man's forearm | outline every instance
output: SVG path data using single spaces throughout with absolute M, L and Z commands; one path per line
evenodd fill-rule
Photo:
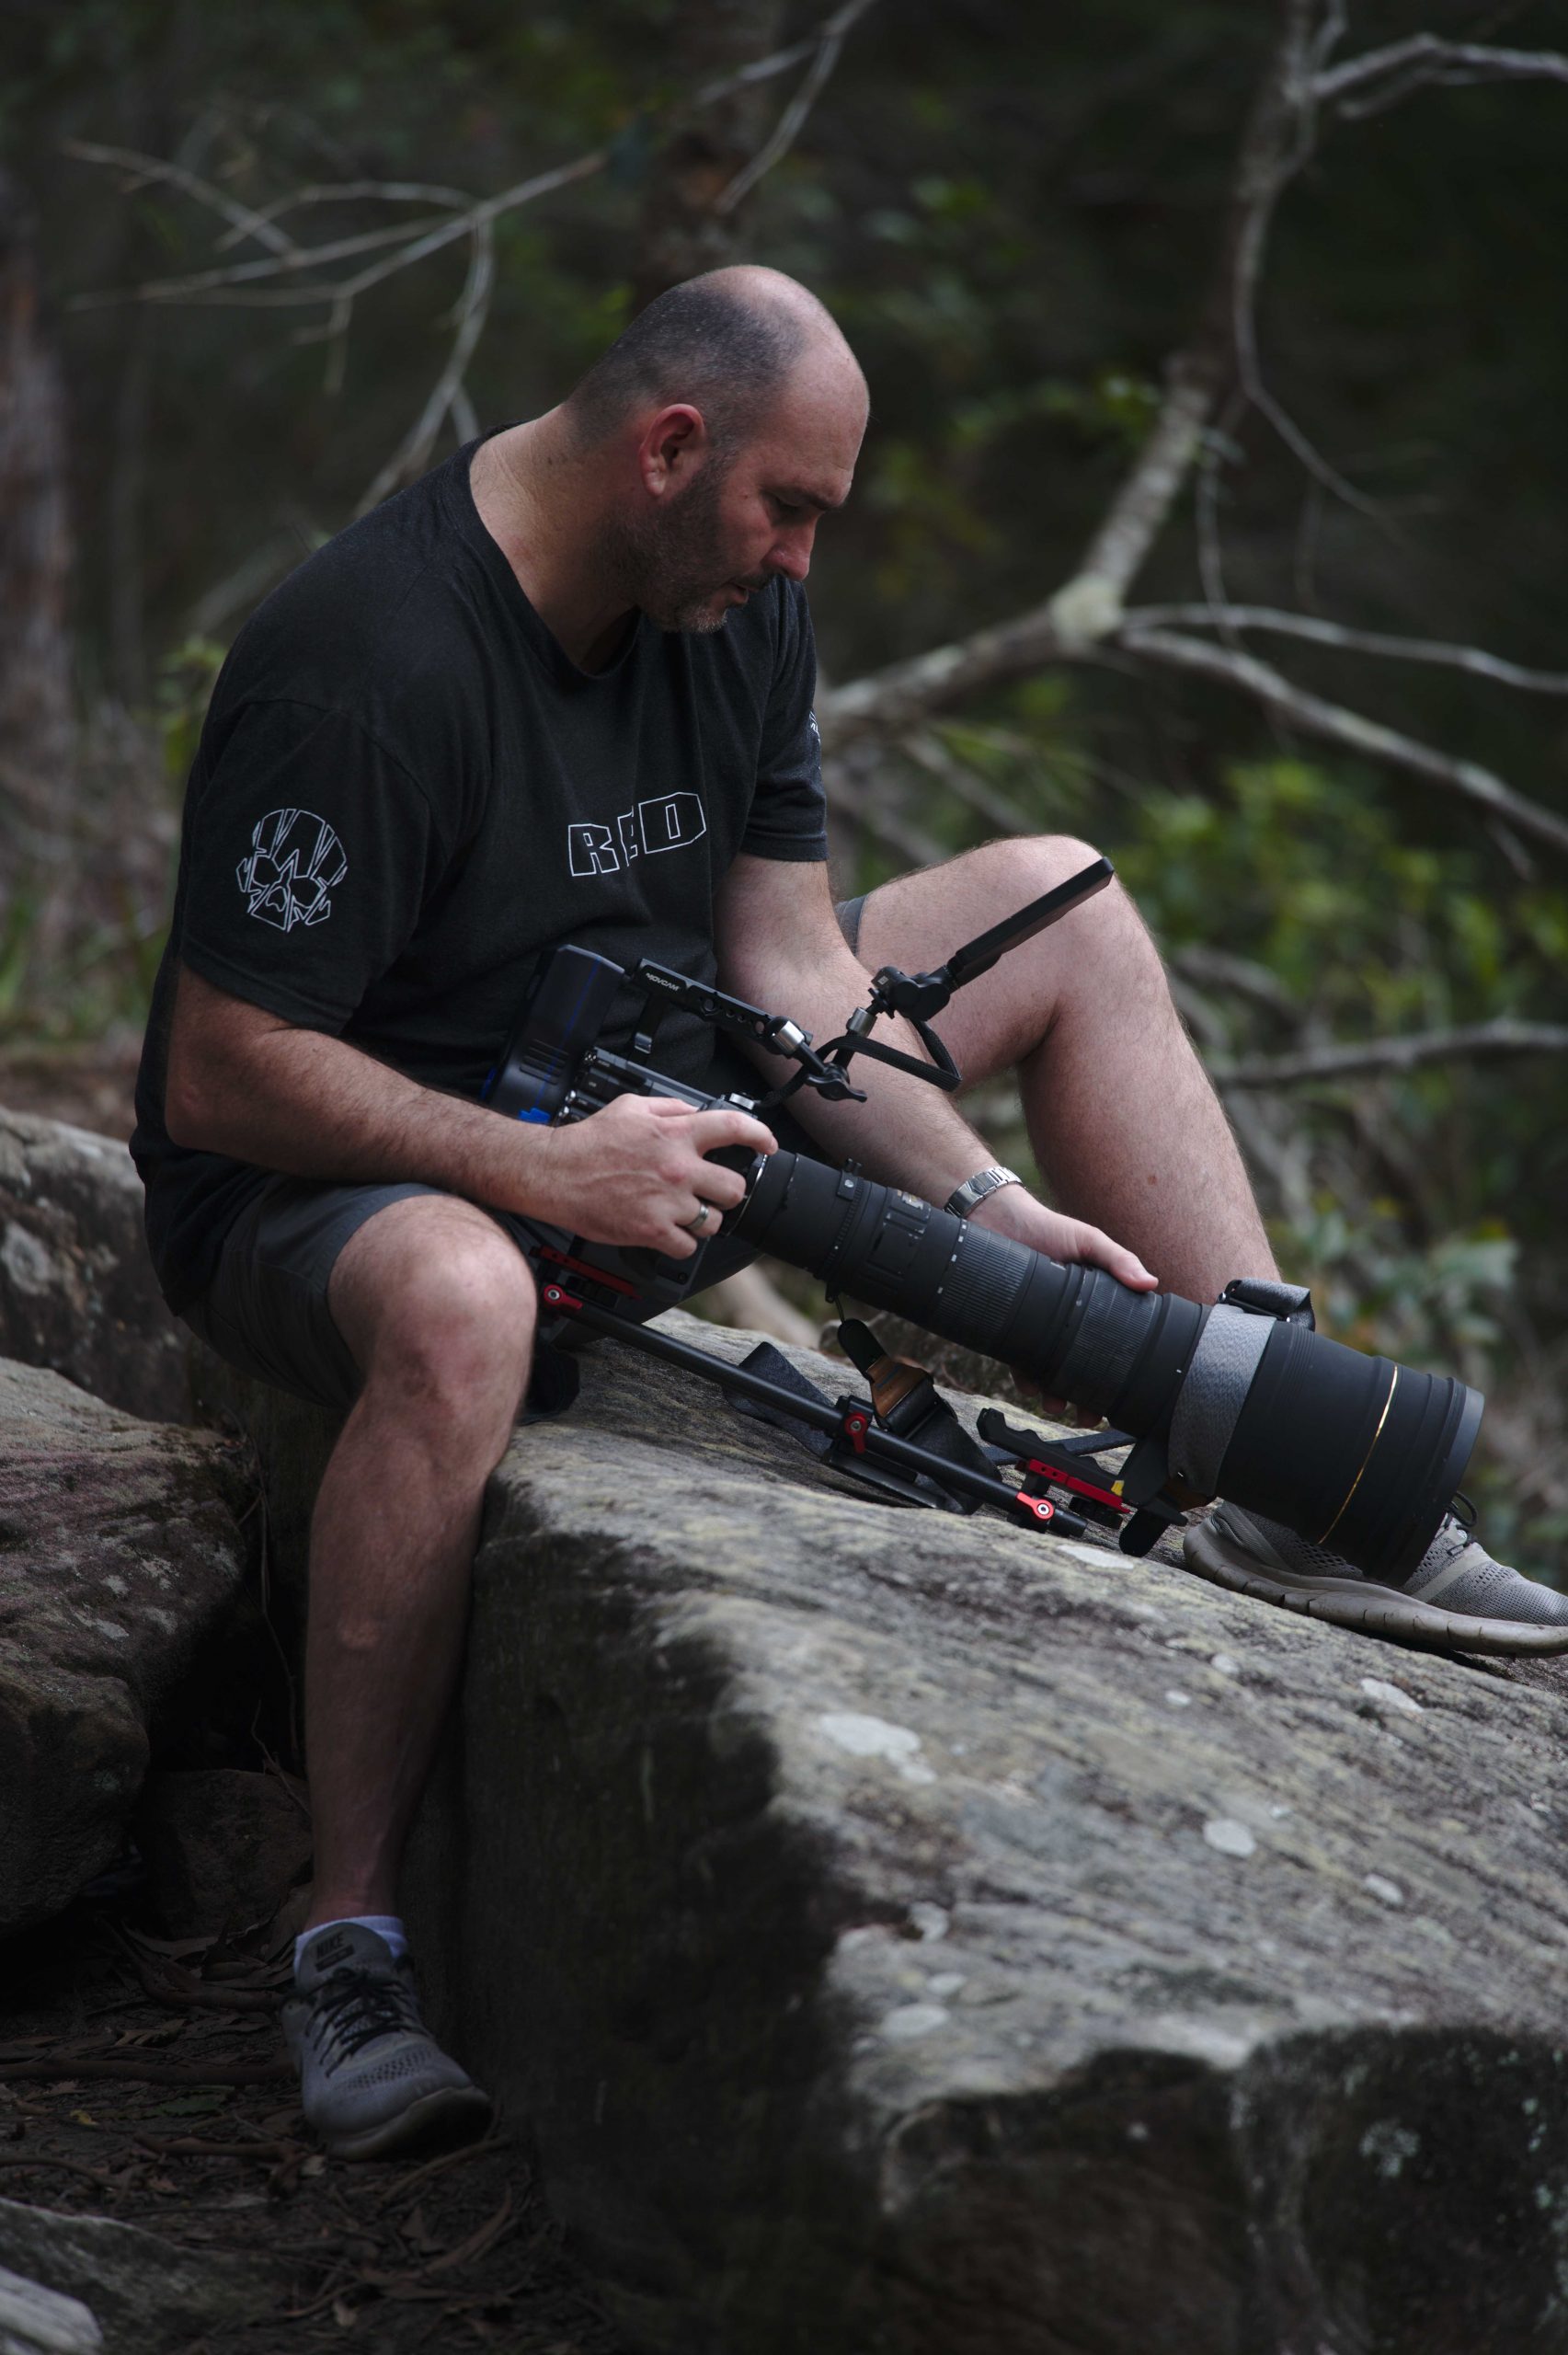
M 551 1132 L 532 1124 L 505 1120 L 478 1105 L 428 1088 L 339 1040 L 303 1028 L 282 1027 L 250 1044 L 243 1059 L 219 1075 L 211 1074 L 194 1101 L 170 1110 L 170 1132 L 177 1143 L 221 1154 L 288 1175 L 343 1182 L 418 1180 L 513 1212 L 538 1211 Z

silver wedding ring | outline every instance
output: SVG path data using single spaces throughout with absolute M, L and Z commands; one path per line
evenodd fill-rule
M 713 1206 L 704 1200 L 700 1202 L 697 1212 L 692 1220 L 683 1223 L 683 1230 L 695 1235 L 702 1234 L 712 1213 Z

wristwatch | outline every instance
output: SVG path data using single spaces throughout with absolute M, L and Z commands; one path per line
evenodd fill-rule
M 1016 1173 L 999 1166 L 992 1166 L 980 1170 L 954 1190 L 943 1206 L 945 1211 L 960 1217 L 967 1217 L 986 1199 L 1000 1189 L 1023 1182 Z

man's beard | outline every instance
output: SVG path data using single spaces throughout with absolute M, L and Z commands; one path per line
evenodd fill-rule
M 718 520 L 726 471 L 716 460 L 704 467 L 668 510 L 642 522 L 617 521 L 607 534 L 603 555 L 622 592 L 662 631 L 704 634 L 723 628 L 728 617 L 728 604 L 715 606 L 715 599 L 728 584 L 720 569 L 723 560 Z

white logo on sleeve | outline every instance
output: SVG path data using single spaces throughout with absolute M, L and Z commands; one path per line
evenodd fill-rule
M 623 812 L 612 825 L 596 821 L 578 821 L 567 825 L 568 870 L 575 877 L 613 874 L 643 854 L 653 855 L 689 846 L 706 833 L 705 815 L 700 798 L 692 791 L 682 791 L 641 800 L 633 810 Z
M 251 853 L 237 864 L 237 879 L 251 915 L 285 931 L 323 922 L 331 913 L 330 892 L 343 880 L 349 865 L 338 838 L 325 820 L 301 809 L 282 808 L 267 814 L 253 830 Z

